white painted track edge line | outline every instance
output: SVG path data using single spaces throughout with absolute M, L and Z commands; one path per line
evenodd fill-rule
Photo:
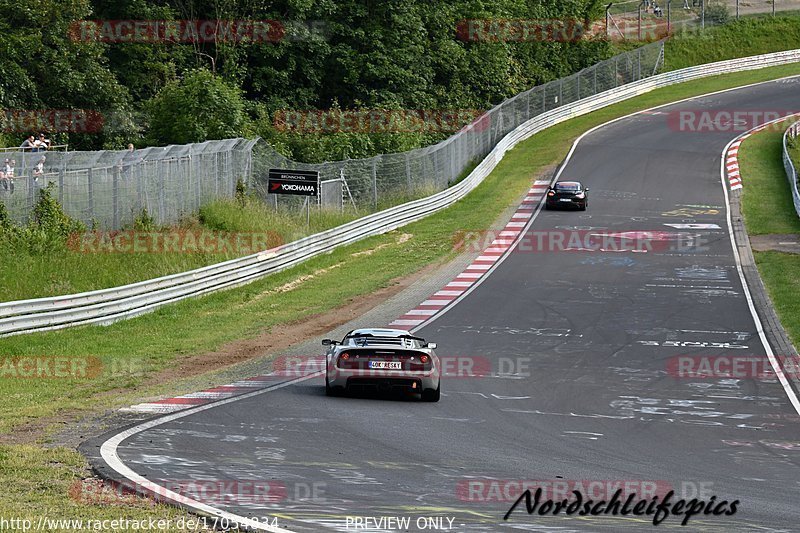
M 755 307 L 743 270 L 739 253 L 733 229 L 730 205 L 730 198 L 726 181 L 725 156 L 732 143 L 739 139 L 749 137 L 752 132 L 761 127 L 760 126 L 738 136 L 727 144 L 722 153 L 720 168 L 720 177 L 726 204 L 726 214 L 729 236 L 738 275 L 740 279 L 751 316 L 754 322 L 761 342 L 772 367 L 789 400 L 796 412 L 800 415 L 800 401 L 788 381 L 776 358 L 771 346 L 767 340 L 763 325 Z M 786 120 L 785 118 L 767 123 L 771 123 Z
M 142 488 L 201 513 L 229 520 L 234 523 L 253 529 L 273 533 L 292 533 L 290 530 L 268 525 L 251 519 L 221 510 L 209 505 L 176 493 L 143 477 L 124 464 L 119 457 L 117 451 L 118 446 L 125 440 L 141 432 L 174 420 L 184 417 L 225 404 L 252 397 L 295 384 L 322 375 L 320 371 L 314 373 L 261 389 L 230 398 L 193 407 L 139 424 L 115 435 L 104 442 L 100 447 L 101 456 L 108 466 L 120 475 Z

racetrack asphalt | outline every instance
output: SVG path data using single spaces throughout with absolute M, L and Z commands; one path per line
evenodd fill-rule
M 649 531 L 653 516 L 529 516 L 521 505 L 506 522 L 502 518 L 516 498 L 518 481 L 546 487 L 545 498 L 577 489 L 601 499 L 619 488 L 662 494 L 671 488 L 680 497 L 740 501 L 735 516 L 694 515 L 684 531 L 800 531 L 800 418 L 777 379 L 767 376 L 679 376 L 686 361 L 729 361 L 746 356 L 763 361 L 765 353 L 739 277 L 729 235 L 726 202 L 720 175 L 720 154 L 736 133 L 678 131 L 675 111 L 794 109 L 800 104 L 800 79 L 792 78 L 695 99 L 615 121 L 585 136 L 564 168 L 562 179 L 581 179 L 591 188 L 588 211 L 542 211 L 533 223 L 523 243 L 462 301 L 415 333 L 439 344 L 437 355 L 471 364 L 474 370 L 442 379 L 442 400 L 435 404 L 403 399 L 366 397 L 326 398 L 322 377 L 199 411 L 135 434 L 118 447 L 120 461 L 150 480 L 174 486 L 204 480 L 206 488 L 225 485 L 229 498 L 212 489 L 200 495 L 210 504 L 241 516 L 265 518 L 290 531 L 426 531 L 416 519 L 439 516 L 446 531 Z M 410 527 L 358 527 L 353 517 L 410 517 Z M 682 517 L 671 516 L 658 527 L 678 530 Z M 703 229 L 669 226 L 698 223 Z

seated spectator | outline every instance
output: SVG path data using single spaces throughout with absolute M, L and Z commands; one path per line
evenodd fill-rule
M 6 177 L 7 178 L 13 178 L 14 176 L 14 172 L 15 160 L 11 160 L 7 159 L 5 161 L 5 165 L 4 169 Z
M 35 146 L 35 138 L 32 134 L 29 137 L 24 140 L 20 147 L 21 151 L 33 151 L 33 150 Z

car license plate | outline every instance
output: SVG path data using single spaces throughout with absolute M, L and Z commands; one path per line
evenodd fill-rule
M 571 202 L 572 200 L 568 198 L 561 198 L 560 201 L 563 202 Z
M 369 361 L 369 367 L 374 369 L 402 370 L 402 362 L 377 361 Z

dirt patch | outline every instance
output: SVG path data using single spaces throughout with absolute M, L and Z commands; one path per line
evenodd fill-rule
M 402 244 L 413 238 L 413 234 L 403 233 L 398 238 L 395 243 L 385 243 L 378 246 L 374 248 L 368 250 L 357 252 L 351 254 L 352 257 L 367 256 L 371 255 L 377 251 L 393 245 Z
M 767 235 L 758 235 L 750 236 L 750 241 L 752 249 L 759 252 L 768 251 L 775 251 L 787 253 L 800 253 L 800 234 L 769 234 Z

